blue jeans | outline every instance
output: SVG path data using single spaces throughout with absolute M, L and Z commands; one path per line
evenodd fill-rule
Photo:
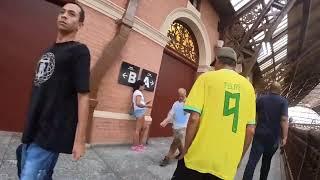
M 52 180 L 53 170 L 55 166 L 59 156 L 59 153 L 52 152 L 44 149 L 34 143 L 30 143 L 32 144 L 23 144 L 22 146 L 21 159 L 21 173 L 20 176 L 19 174 L 20 180 Z
M 243 180 L 252 180 L 255 169 L 257 164 L 260 159 L 260 158 L 263 154 L 262 161 L 262 163 L 260 173 L 260 180 L 267 180 L 268 175 L 270 168 L 271 161 L 273 156 L 277 150 L 278 148 L 278 142 L 271 141 L 270 142 L 269 137 L 257 137 L 255 136 L 253 140 L 250 154 L 248 162 L 243 176 Z
M 138 109 L 134 110 L 133 114 L 135 118 L 140 118 L 144 116 L 146 112 L 146 109 Z

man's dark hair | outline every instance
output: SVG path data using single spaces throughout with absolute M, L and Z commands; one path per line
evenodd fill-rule
M 218 57 L 220 63 L 226 65 L 233 67 L 236 67 L 236 61 L 230 58 L 226 57 Z
M 85 12 L 83 8 L 78 2 L 74 1 L 75 2 L 69 2 L 65 3 L 65 5 L 68 4 L 73 4 L 77 5 L 80 9 L 79 18 L 79 22 L 83 23 L 85 19 Z

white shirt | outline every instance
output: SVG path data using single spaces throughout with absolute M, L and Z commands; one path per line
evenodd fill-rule
M 133 94 L 132 101 L 134 106 L 134 110 L 145 109 L 145 108 L 138 107 L 136 104 L 136 98 L 137 96 L 141 96 L 141 102 L 139 102 L 143 105 L 145 105 L 145 102 L 144 97 L 141 91 L 139 90 L 135 90 Z

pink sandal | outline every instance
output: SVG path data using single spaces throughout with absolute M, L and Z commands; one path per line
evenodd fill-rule
M 142 144 L 138 145 L 139 148 L 143 150 L 146 150 L 146 146 L 145 146 Z
M 131 150 L 137 152 L 139 152 L 139 146 L 131 146 Z

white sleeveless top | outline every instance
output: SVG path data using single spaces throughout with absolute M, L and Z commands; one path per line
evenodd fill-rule
M 134 110 L 145 109 L 145 108 L 138 107 L 136 104 L 136 98 L 137 96 L 141 96 L 141 104 L 145 105 L 145 102 L 144 97 L 141 91 L 139 90 L 135 90 L 133 94 L 132 101 L 132 102 L 134 106 Z

